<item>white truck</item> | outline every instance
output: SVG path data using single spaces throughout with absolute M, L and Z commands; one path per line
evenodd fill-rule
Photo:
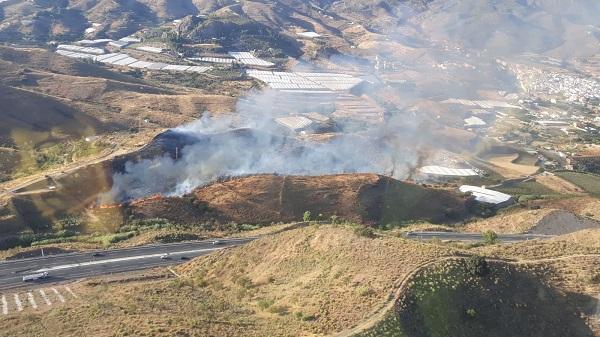
M 43 272 L 41 273 L 40 273 L 28 275 L 23 276 L 22 280 L 24 281 L 22 282 L 34 281 L 44 279 L 48 277 L 50 277 L 49 276 L 48 272 Z

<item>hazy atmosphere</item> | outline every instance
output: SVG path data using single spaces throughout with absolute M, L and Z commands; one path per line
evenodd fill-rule
M 600 337 L 600 1 L 594 0 L 99 0 L 0 0 L 0 324 L 0 337 L 162 336 L 509 337 Z

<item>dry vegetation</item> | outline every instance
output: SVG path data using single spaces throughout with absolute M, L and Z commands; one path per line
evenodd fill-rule
M 84 285 L 76 292 L 85 294 L 86 304 L 75 303 L 43 313 L 32 313 L 27 316 L 14 316 L 5 331 L 10 334 L 17 332 L 31 336 L 39 335 L 44 331 L 49 336 L 78 336 L 82 334 L 97 336 L 126 335 L 150 335 L 173 336 L 186 331 L 190 335 L 296 336 L 300 334 L 329 333 L 346 329 L 367 318 L 386 301 L 396 288 L 396 282 L 425 261 L 454 253 L 452 249 L 394 238 L 373 239 L 360 236 L 347 228 L 327 226 L 313 227 L 284 232 L 272 237 L 266 237 L 239 248 L 232 249 L 197 259 L 177 269 L 183 276 L 178 280 L 111 285 Z
M 536 240 L 508 245 L 497 245 L 475 248 L 474 251 L 488 256 L 509 259 L 518 259 L 531 260 L 555 258 L 563 256 L 593 254 L 600 254 L 600 229 L 593 229 L 591 230 L 585 230 L 543 241 Z
M 259 175 L 233 179 L 208 185 L 197 189 L 188 196 L 166 198 L 154 197 L 132 203 L 126 211 L 137 219 L 164 218 L 179 223 L 196 223 L 206 221 L 249 223 L 271 223 L 297 221 L 301 219 L 305 211 L 310 211 L 314 220 L 329 220 L 333 215 L 345 220 L 371 224 L 394 224 L 413 221 L 424 220 L 436 223 L 458 221 L 469 214 L 465 197 L 443 190 L 433 189 L 373 174 L 343 174 L 320 176 L 293 176 Z
M 492 230 L 498 233 L 506 234 L 517 233 L 523 233 L 529 231 L 537 225 L 539 221 L 555 210 L 552 209 L 540 209 L 536 210 L 521 210 L 504 213 L 499 214 L 493 217 L 485 219 L 481 219 L 467 224 L 460 229 L 469 232 L 483 232 L 487 230 Z
M 143 144 L 148 140 L 148 132 L 152 137 L 170 127 L 174 127 L 194 120 L 206 112 L 217 113 L 234 111 L 235 98 L 228 95 L 214 95 L 202 90 L 182 87 L 181 83 L 171 84 L 163 81 L 138 78 L 130 74 L 110 70 L 96 64 L 69 59 L 42 49 L 0 47 L 0 104 L 12 108 L 1 110 L 3 122 L 0 126 L 0 147 L 12 149 L 14 153 L 1 152 L 3 157 L 11 156 L 13 160 L 0 160 L 0 166 L 4 175 L 2 181 L 29 175 L 64 164 L 45 159 L 45 153 L 65 142 L 77 143 L 87 136 L 102 136 L 104 146 L 120 150 L 131 149 L 126 143 Z M 81 162 L 87 155 L 76 159 Z
M 531 175 L 535 173 L 539 170 L 539 167 L 531 165 L 526 165 L 515 163 L 519 158 L 518 153 L 513 155 L 499 156 L 495 156 L 488 158 L 488 162 L 495 167 L 497 172 L 506 178 L 514 178 Z
M 466 252 L 446 245 L 416 242 L 390 236 L 371 238 L 360 234 L 350 226 L 334 225 L 316 225 L 286 231 L 286 225 L 280 225 L 278 234 L 267 236 L 241 247 L 230 249 L 199 258 L 175 269 L 182 277 L 163 280 L 165 273 L 144 277 L 106 278 L 84 282 L 75 287 L 82 299 L 42 312 L 31 312 L 7 318 L 6 333 L 33 336 L 79 336 L 83 334 L 97 336 L 220 336 L 224 335 L 263 336 L 308 336 L 342 332 L 386 312 L 402 281 L 431 262 L 457 258 Z M 600 232 L 596 230 L 564 236 L 553 240 L 472 248 L 469 252 L 502 259 L 516 259 L 519 271 L 511 276 L 515 280 L 528 280 L 538 285 L 540 281 L 552 288 L 579 294 L 568 305 L 580 306 L 599 288 L 593 279 L 598 263 Z M 496 292 L 494 282 L 485 285 Z M 453 316 L 443 316 L 451 325 Z M 579 254 L 596 254 L 579 258 Z M 521 309 L 526 318 L 528 309 Z M 556 315 L 553 310 L 544 315 Z

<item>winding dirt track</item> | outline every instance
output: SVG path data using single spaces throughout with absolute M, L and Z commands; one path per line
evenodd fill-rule
M 464 257 L 456 256 L 449 256 L 427 261 L 420 265 L 397 282 L 398 286 L 396 291 L 391 293 L 387 301 L 381 306 L 373 311 L 369 318 L 356 326 L 347 330 L 330 335 L 332 337 L 350 337 L 363 332 L 369 329 L 382 320 L 389 311 L 393 309 L 396 302 L 405 291 L 408 290 L 408 283 L 418 272 L 435 264 L 446 261 L 464 259 Z M 600 258 L 600 254 L 577 254 L 573 255 L 550 258 L 546 258 L 533 260 L 521 260 L 511 261 L 500 259 L 485 258 L 488 262 L 498 262 L 514 264 L 528 264 L 550 262 L 563 260 L 567 260 L 575 258 L 594 257 Z

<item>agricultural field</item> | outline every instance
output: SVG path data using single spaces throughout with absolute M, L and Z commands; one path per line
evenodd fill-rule
M 583 172 L 597 172 L 600 131 L 600 56 L 599 0 L 343 0 L 0 0 L 0 337 L 150 337 L 235 336 L 264 337 L 600 337 L 600 176 Z
M 555 173 L 562 178 L 576 185 L 588 193 L 596 196 L 600 196 L 600 176 L 593 174 L 589 173 L 566 171 L 559 171 Z
M 535 181 L 527 181 L 525 182 L 521 182 L 510 184 L 505 185 L 507 186 L 496 187 L 493 189 L 500 192 L 508 194 L 516 197 L 525 196 L 546 196 L 558 194 L 555 191 Z

